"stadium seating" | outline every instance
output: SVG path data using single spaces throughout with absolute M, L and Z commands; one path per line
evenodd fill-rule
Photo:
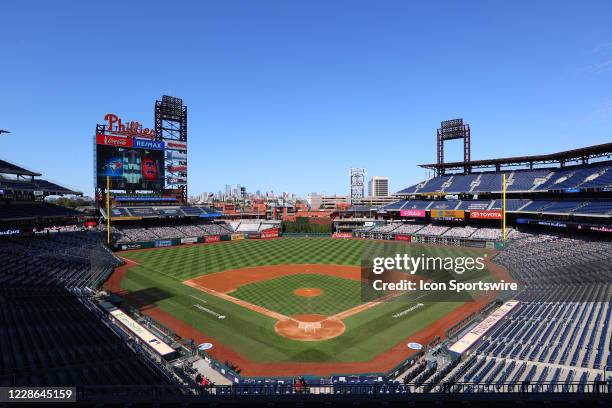
M 452 210 L 456 208 L 458 204 L 461 204 L 457 201 L 449 200 L 444 200 L 440 201 L 432 201 L 428 208 L 428 210 Z
M 569 214 L 608 215 L 612 215 L 612 201 L 603 201 L 588 199 L 579 201 L 573 200 L 541 200 L 519 199 L 506 199 L 506 210 L 509 212 L 537 212 L 555 214 Z M 502 210 L 502 200 L 496 199 L 494 200 L 438 200 L 434 201 L 424 200 L 403 200 L 381 207 L 385 212 L 407 210 L 405 209 L 435 210 L 462 210 L 466 211 L 475 210 Z
M 605 188 L 612 187 L 612 167 L 610 162 L 603 162 L 590 165 L 561 168 L 508 171 L 489 173 L 476 173 L 465 175 L 460 174 L 439 176 L 399 191 L 401 195 L 436 193 L 443 192 L 453 194 L 467 193 L 500 192 L 502 188 L 502 175 L 506 174 L 507 191 L 511 192 L 526 191 L 551 191 L 582 188 L 582 189 Z
M 67 208 L 44 202 L 38 203 L 30 203 L 0 204 L 0 220 L 13 220 L 35 218 L 73 217 L 79 215 L 78 212 Z
M 525 205 L 531 202 L 531 200 L 523 199 L 506 199 L 506 211 L 518 211 L 522 209 Z M 494 200 L 489 209 L 494 210 L 501 210 L 503 205 L 502 200 Z
M 279 222 L 274 222 L 256 219 L 244 219 L 240 221 L 230 222 L 230 225 L 233 230 L 237 232 L 249 233 L 253 233 L 260 232 L 264 230 L 272 228 L 276 228 L 280 226 Z
M 40 179 L 26 180 L 0 177 L 0 189 L 18 191 L 41 191 L 49 195 L 76 194 L 76 192 L 70 189 L 49 181 Z
M 40 286 L 59 286 L 73 289 L 82 288 L 105 279 L 120 262 L 105 248 L 100 246 L 98 236 L 84 233 L 63 233 L 49 236 L 35 236 L 16 238 L 0 241 L 0 253 L 3 259 L 4 266 L 0 272 L 0 284 L 11 287 L 27 285 Z
M 439 236 L 445 233 L 451 227 L 438 225 L 430 224 L 420 229 L 416 232 L 417 235 L 438 236 Z
M 575 214 L 600 215 L 612 215 L 612 201 L 592 201 L 588 202 L 572 211 Z
M 511 174 L 510 175 L 507 180 L 507 191 L 528 191 L 532 189 L 535 185 L 536 180 L 540 179 L 544 179 L 551 172 L 548 170 L 528 170 L 524 171 L 516 171 Z
M 135 242 L 139 242 L 154 241 L 160 239 L 175 239 L 189 237 L 195 237 L 209 235 L 226 235 L 235 232 L 230 225 L 222 223 L 217 224 L 205 223 L 197 223 L 195 224 L 178 225 L 168 226 L 130 227 L 113 227 L 113 240 L 119 244 Z M 248 224 L 259 228 L 261 224 Z M 105 226 L 100 226 L 101 229 L 105 230 Z
M 0 241 L 0 253 L 3 263 L 0 275 L 0 386 L 129 385 L 167 385 L 172 383 L 166 375 L 142 355 L 133 351 L 139 348 L 110 325 L 106 317 L 89 299 L 90 289 L 99 286 L 121 261 L 101 244 L 98 233 L 82 232 L 71 232 L 40 236 L 18 237 Z
M 463 226 L 461 227 L 454 227 L 450 229 L 443 234 L 443 236 L 447 237 L 462 238 L 467 238 L 471 236 L 472 234 L 478 230 L 478 228 L 470 226 Z
M 488 209 L 491 204 L 491 200 L 471 200 L 467 201 L 461 201 L 457 207 L 456 208 L 456 209 L 461 210 L 484 210 Z
M 378 225 L 377 225 L 373 227 L 372 228 L 368 230 L 373 233 L 379 233 L 383 234 L 392 232 L 393 231 L 401 225 L 402 224 L 396 223 L 388 223 L 390 224 Z
M 499 240 L 503 238 L 503 233 L 501 228 L 480 228 L 471 235 L 471 238 L 475 239 L 494 240 Z
M 478 176 L 474 175 L 456 175 L 452 177 L 451 183 L 445 190 L 445 192 L 450 193 L 460 193 L 465 191 L 469 191 L 472 189 L 472 185 L 476 182 Z
M 0 386 L 36 386 L 131 385 L 170 384 L 169 379 L 147 364 L 127 346 L 126 342 L 102 322 L 104 317 L 98 315 L 76 298 L 58 289 L 47 293 L 31 294 L 32 289 L 20 291 L 2 289 L 0 291 L 0 342 L 3 353 L 0 359 Z

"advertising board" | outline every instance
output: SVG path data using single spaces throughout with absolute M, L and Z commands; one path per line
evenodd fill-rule
M 134 137 L 132 143 L 132 147 L 135 148 L 153 150 L 164 150 L 164 142 L 159 140 L 142 139 Z
M 431 218 L 443 220 L 465 220 L 465 211 L 461 210 L 431 210 L 430 212 Z
M 412 238 L 411 235 L 401 234 L 396 234 L 395 236 L 395 240 L 398 241 L 405 241 L 410 242 Z
M 181 244 L 191 244 L 199 242 L 197 237 L 187 237 L 185 238 L 181 238 Z
M 209 236 L 204 236 L 204 242 L 206 243 L 210 243 L 219 242 L 220 240 L 220 236 L 218 235 L 211 235 Z
M 280 233 L 279 229 L 277 228 L 273 228 L 271 229 L 270 229 L 262 231 L 260 235 L 262 240 L 263 239 L 278 238 Z
M 405 217 L 418 217 L 422 218 L 426 216 L 426 212 L 425 210 L 415 209 L 408 209 L 404 210 L 400 210 L 400 216 Z
M 165 148 L 168 150 L 186 150 L 187 148 L 187 144 L 186 142 L 170 140 L 168 140 L 167 139 Z
M 501 220 L 503 216 L 502 211 L 500 210 L 471 210 L 470 213 L 470 218 L 473 219 L 482 219 Z
M 179 151 L 173 150 L 166 150 L 165 153 L 166 159 L 175 160 L 186 160 L 187 158 L 187 154 Z
M 0 236 L 4 236 L 19 235 L 21 234 L 21 230 L 18 228 L 8 228 L 4 229 L 0 229 Z
M 127 250 L 140 249 L 143 247 L 139 244 L 125 244 L 121 245 L 121 247 L 122 250 Z
M 155 247 L 167 247 L 172 246 L 172 241 L 170 240 L 158 240 L 156 241 L 155 242 Z

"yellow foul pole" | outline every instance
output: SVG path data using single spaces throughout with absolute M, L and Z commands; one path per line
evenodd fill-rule
M 110 221 L 111 217 L 110 208 L 110 178 L 111 177 L 107 176 L 106 185 L 106 202 L 107 224 L 107 244 L 110 245 Z
M 506 240 L 506 176 L 507 175 L 503 174 L 502 181 L 502 220 L 503 238 L 504 243 Z

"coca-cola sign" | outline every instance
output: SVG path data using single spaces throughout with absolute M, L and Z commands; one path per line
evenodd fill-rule
M 130 137 L 121 136 L 105 135 L 100 133 L 96 135 L 96 143 L 98 144 L 114 146 L 123 147 L 132 147 L 132 138 Z

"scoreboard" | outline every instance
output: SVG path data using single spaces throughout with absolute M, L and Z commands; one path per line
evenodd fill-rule
M 430 215 L 431 219 L 441 220 L 442 221 L 465 221 L 465 211 L 461 210 L 431 210 Z

